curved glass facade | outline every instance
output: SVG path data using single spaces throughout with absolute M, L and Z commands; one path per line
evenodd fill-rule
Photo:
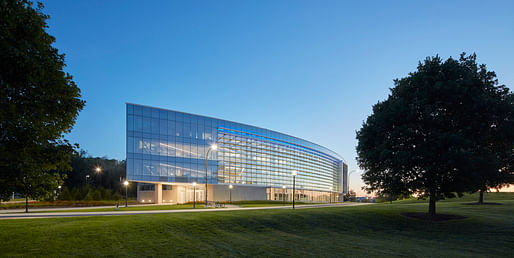
M 207 173 L 207 184 L 214 185 L 254 186 L 266 188 L 266 199 L 286 199 L 288 189 L 292 188 L 292 170 L 297 171 L 296 188 L 307 193 L 297 197 L 313 201 L 322 201 L 326 199 L 324 193 L 335 195 L 326 198 L 335 199 L 342 193 L 346 192 L 346 182 L 347 166 L 338 154 L 324 147 L 308 141 L 266 129 L 219 119 L 127 103 L 127 180 L 137 182 L 188 185 L 192 183 L 204 184 Z M 217 144 L 218 150 L 210 152 L 206 162 L 207 151 L 212 144 Z

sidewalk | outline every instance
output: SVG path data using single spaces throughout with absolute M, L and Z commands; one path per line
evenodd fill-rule
M 91 206 L 75 207 L 71 207 L 49 208 L 45 208 L 29 207 L 29 212 L 40 211 L 51 211 L 68 210 L 72 210 L 91 209 L 110 208 L 114 208 L 117 206 L 113 205 L 108 205 L 106 206 Z M 0 214 L 11 213 L 16 213 L 25 212 L 25 208 L 21 208 L 23 209 L 0 209 Z M 128 205 L 132 207 L 136 206 L 139 207 L 148 206 L 152 206 L 171 205 L 175 205 L 172 203 L 162 203 L 160 204 L 130 204 Z M 119 204 L 121 205 L 118 207 L 124 207 L 124 202 Z
M 229 211 L 252 210 L 279 209 L 292 209 L 292 206 L 272 206 L 268 207 L 261 207 L 239 208 L 220 208 L 198 209 L 187 209 L 165 210 L 134 211 L 119 211 L 97 212 L 67 212 L 45 213 L 19 213 L 15 214 L 11 213 L 4 213 L 0 214 L 0 219 L 22 219 L 45 218 L 71 217 L 94 216 L 105 216 L 128 215 L 153 214 L 194 212 L 208 212 Z M 369 205 L 371 203 L 341 203 L 337 204 L 326 204 L 304 205 L 297 205 L 296 208 L 298 209 L 315 208 L 351 206 Z

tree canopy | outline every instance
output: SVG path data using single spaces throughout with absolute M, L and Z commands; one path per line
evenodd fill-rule
M 52 46 L 56 39 L 46 32 L 47 26 L 46 21 L 49 17 L 42 12 L 43 6 L 40 2 L 35 9 L 30 1 L 23 0 L 2 0 L 0 4 L 0 166 L 0 198 L 7 199 L 10 192 L 18 192 L 30 198 L 40 198 L 63 182 L 61 175 L 55 171 L 65 171 L 70 169 L 69 162 L 75 147 L 65 139 L 64 135 L 70 132 L 80 111 L 85 103 L 81 98 L 80 90 L 76 85 L 71 76 L 63 70 L 65 66 L 64 55 Z
M 512 92 L 506 87 L 498 84 L 495 73 L 487 70 L 485 65 L 477 65 L 475 54 L 467 56 L 463 53 L 458 60 L 450 58 L 444 61 L 438 56 L 430 57 L 419 63 L 416 71 L 401 79 L 396 79 L 387 100 L 379 102 L 373 106 L 373 114 L 369 116 L 357 134 L 358 145 L 357 149 L 359 165 L 365 170 L 362 177 L 368 191 L 388 192 L 392 194 L 413 193 L 430 198 L 429 213 L 435 216 L 435 202 L 439 199 L 481 189 L 486 185 L 490 187 L 503 183 L 512 182 L 512 174 L 514 135 L 514 100 Z

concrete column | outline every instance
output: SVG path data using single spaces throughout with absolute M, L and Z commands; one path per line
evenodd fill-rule
M 158 183 L 156 184 L 155 185 L 155 189 L 154 194 L 155 192 L 154 199 L 155 204 L 161 204 L 162 202 L 162 183 Z

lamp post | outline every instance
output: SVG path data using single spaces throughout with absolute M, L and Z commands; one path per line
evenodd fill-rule
M 214 145 L 209 146 L 208 150 L 206 154 L 205 161 L 206 159 L 205 176 L 205 206 L 207 209 L 208 205 L 207 188 L 207 184 L 208 166 L 208 156 L 210 151 L 213 150 L 215 151 L 217 149 L 217 145 L 216 144 L 212 144 Z
M 60 184 L 58 187 L 58 191 L 56 192 L 58 192 L 56 198 L 60 195 L 62 186 Z
M 292 171 L 293 181 L 293 198 L 292 196 L 293 202 L 293 209 L 295 209 L 295 179 L 297 175 L 297 171 L 295 170 Z
M 126 191 L 125 197 L 126 197 L 125 207 L 128 207 L 128 186 L 129 182 L 126 180 L 125 179 L 124 183 Z
M 347 183 L 347 189 L 346 187 L 347 192 L 345 193 L 349 193 L 350 189 L 349 190 L 350 184 L 350 177 L 352 173 L 357 172 L 357 171 L 358 170 L 354 169 L 352 170 L 348 173 L 347 180 L 346 185 Z M 343 198 L 343 202 L 345 201 L 344 199 L 344 195 Z
M 196 184 L 198 183 L 194 182 L 191 184 L 193 184 L 194 194 L 194 199 L 193 208 L 196 208 L 195 203 L 196 205 Z
M 89 174 L 85 176 L 86 180 L 86 185 L 87 187 L 89 177 L 91 176 Z
M 94 172 L 95 170 L 95 179 L 96 181 L 97 176 L 98 175 L 100 174 L 99 181 L 101 187 L 102 183 L 102 175 L 101 177 L 102 168 L 100 166 L 96 166 L 98 167 L 95 167 Z
M 283 199 L 283 206 L 285 206 L 285 194 L 286 186 L 284 185 L 282 186 L 283 192 L 283 197 L 282 195 Z
M 233 186 L 231 183 L 229 186 L 229 197 L 230 195 L 229 199 L 230 197 L 229 201 L 230 200 L 229 202 L 231 205 L 232 201 L 232 196 L 231 198 L 232 194 L 231 195 L 233 187 Z

